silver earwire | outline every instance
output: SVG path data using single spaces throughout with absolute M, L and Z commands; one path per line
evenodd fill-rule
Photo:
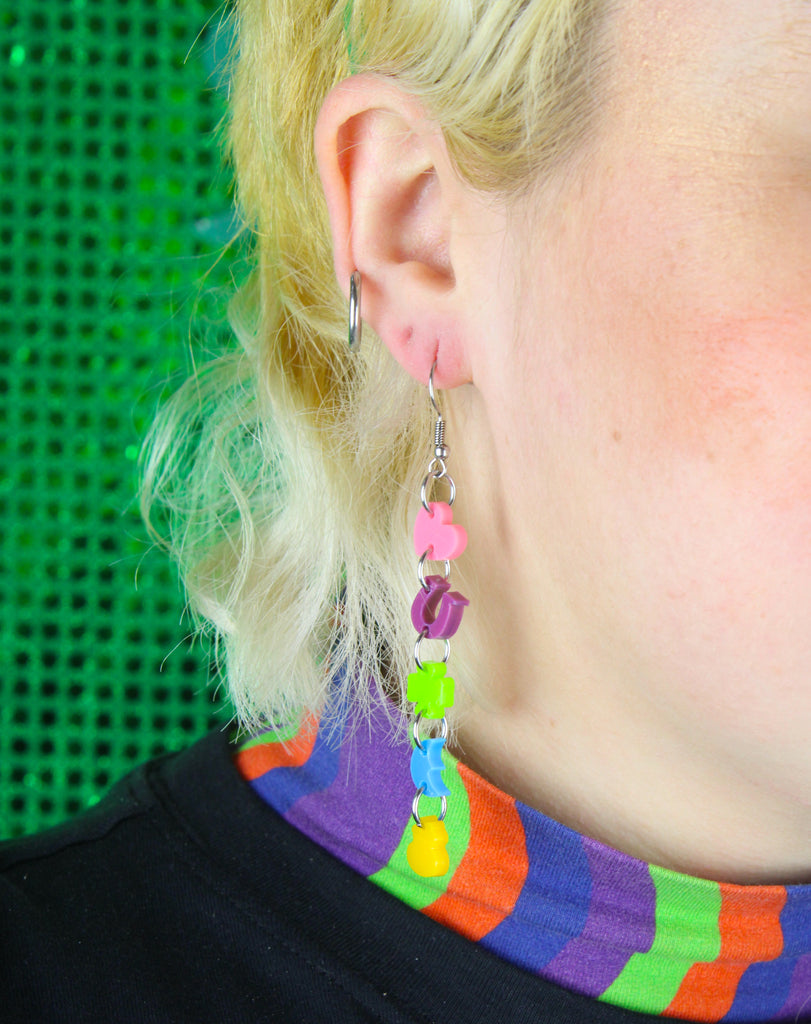
M 430 401 L 440 421 L 442 420 L 442 414 L 436 402 L 433 378 L 435 370 L 437 366 L 437 359 L 435 358 L 430 371 L 428 384 Z
M 356 352 L 360 348 L 362 336 L 361 301 L 361 273 L 355 269 L 350 278 L 349 307 L 348 343 L 350 352 Z
M 437 404 L 434 385 L 433 376 L 438 363 L 436 358 L 432 365 L 429 377 L 429 398 L 437 417 L 434 432 L 434 457 L 442 466 L 441 476 L 435 477 L 438 479 L 445 475 L 444 460 L 450 455 L 450 450 L 445 444 L 445 422 L 441 411 Z
M 447 472 L 446 461 L 450 454 L 450 449 L 445 443 L 445 421 L 437 402 L 433 378 L 437 365 L 436 358 L 432 365 L 428 382 L 429 397 L 431 405 L 436 415 L 436 421 L 434 427 L 434 452 L 428 468 L 428 472 L 422 483 L 420 494 L 421 502 L 426 511 L 430 511 L 429 502 L 427 496 L 429 481 L 446 480 L 450 488 L 449 506 L 453 506 L 456 495 L 456 488 L 453 480 Z

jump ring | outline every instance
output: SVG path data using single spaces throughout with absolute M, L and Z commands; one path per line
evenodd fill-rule
M 412 734 L 415 744 L 421 752 L 424 749 L 419 734 L 419 725 L 423 716 L 418 712 L 412 726 Z M 447 718 L 443 716 L 440 727 L 440 738 L 446 741 L 449 730 Z
M 419 670 L 423 671 L 424 666 L 420 658 L 420 650 L 422 641 L 427 637 L 427 630 L 423 630 L 418 636 L 415 644 L 414 653 L 415 662 Z M 446 638 L 444 641 L 445 648 L 444 655 L 442 659 L 442 664 L 447 664 L 450 656 L 450 641 Z
M 418 565 L 418 578 L 423 590 L 427 593 L 430 589 L 425 576 L 425 563 L 428 559 L 428 549 L 420 558 Z M 449 581 L 451 572 L 450 561 L 444 559 L 445 567 L 444 580 Z
M 429 471 L 423 480 L 420 491 L 420 498 L 423 506 L 427 512 L 431 512 L 427 493 L 429 480 L 446 480 L 450 489 L 450 494 L 447 504 L 452 507 L 456 498 L 456 487 L 453 478 L 448 474 L 446 470 L 441 474 L 437 475 L 431 472 L 429 466 Z M 432 465 L 437 460 L 432 460 Z
M 419 801 L 424 792 L 424 787 L 420 787 L 416 793 L 412 803 L 412 816 L 417 826 L 423 828 L 419 813 Z M 441 809 L 438 817 L 438 821 L 444 821 L 447 813 L 447 796 L 441 796 Z

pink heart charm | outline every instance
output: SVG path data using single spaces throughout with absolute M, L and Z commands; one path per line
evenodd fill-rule
M 428 557 L 433 560 L 451 560 L 457 558 L 465 549 L 467 542 L 466 530 L 461 526 L 452 524 L 453 514 L 450 506 L 443 502 L 430 503 L 430 515 L 423 506 L 419 509 L 414 528 L 414 540 L 415 552 L 419 557 L 428 552 Z

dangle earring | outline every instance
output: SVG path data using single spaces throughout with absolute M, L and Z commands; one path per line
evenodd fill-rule
M 412 605 L 411 618 L 418 635 L 414 650 L 416 669 L 407 679 L 407 700 L 414 704 L 412 730 L 414 745 L 411 760 L 411 776 L 417 789 L 412 806 L 412 840 L 407 849 L 407 861 L 416 874 L 425 877 L 442 876 L 449 870 L 448 837 L 444 822 L 450 791 L 444 783 L 442 754 L 448 734 L 446 710 L 454 704 L 454 681 L 446 674 L 450 651 L 450 639 L 458 630 L 468 599 L 450 588 L 451 561 L 461 555 L 467 543 L 465 528 L 453 523 L 452 507 L 456 496 L 455 484 L 446 467 L 450 449 L 445 445 L 445 422 L 436 401 L 433 379 L 436 360 L 429 375 L 429 398 L 437 418 L 434 429 L 433 454 L 420 490 L 421 506 L 414 527 L 415 552 L 419 559 L 417 569 L 420 589 Z M 444 640 L 444 656 L 440 662 L 421 661 L 421 646 L 424 639 Z M 440 798 L 441 814 L 420 816 L 419 805 L 422 796 Z M 420 738 L 421 719 L 439 721 L 439 737 Z M 443 480 L 449 489 L 448 502 L 429 500 L 429 490 Z M 428 560 L 444 562 L 444 575 L 425 575 Z

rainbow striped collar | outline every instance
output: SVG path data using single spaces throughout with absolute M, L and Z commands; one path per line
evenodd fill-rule
M 735 886 L 686 876 L 642 862 L 579 834 L 506 795 L 446 753 L 444 777 L 451 790 L 447 819 L 451 870 L 444 878 L 418 878 L 407 865 L 404 852 L 411 836 L 409 810 L 413 794 L 407 739 L 391 740 L 391 723 L 381 710 L 369 724 L 349 721 L 341 736 L 308 719 L 294 735 L 267 733 L 237 746 L 235 766 L 261 797 L 298 830 L 364 876 L 419 911 L 521 967 L 569 989 L 630 1010 L 697 1021 L 811 1021 L 811 886 Z

